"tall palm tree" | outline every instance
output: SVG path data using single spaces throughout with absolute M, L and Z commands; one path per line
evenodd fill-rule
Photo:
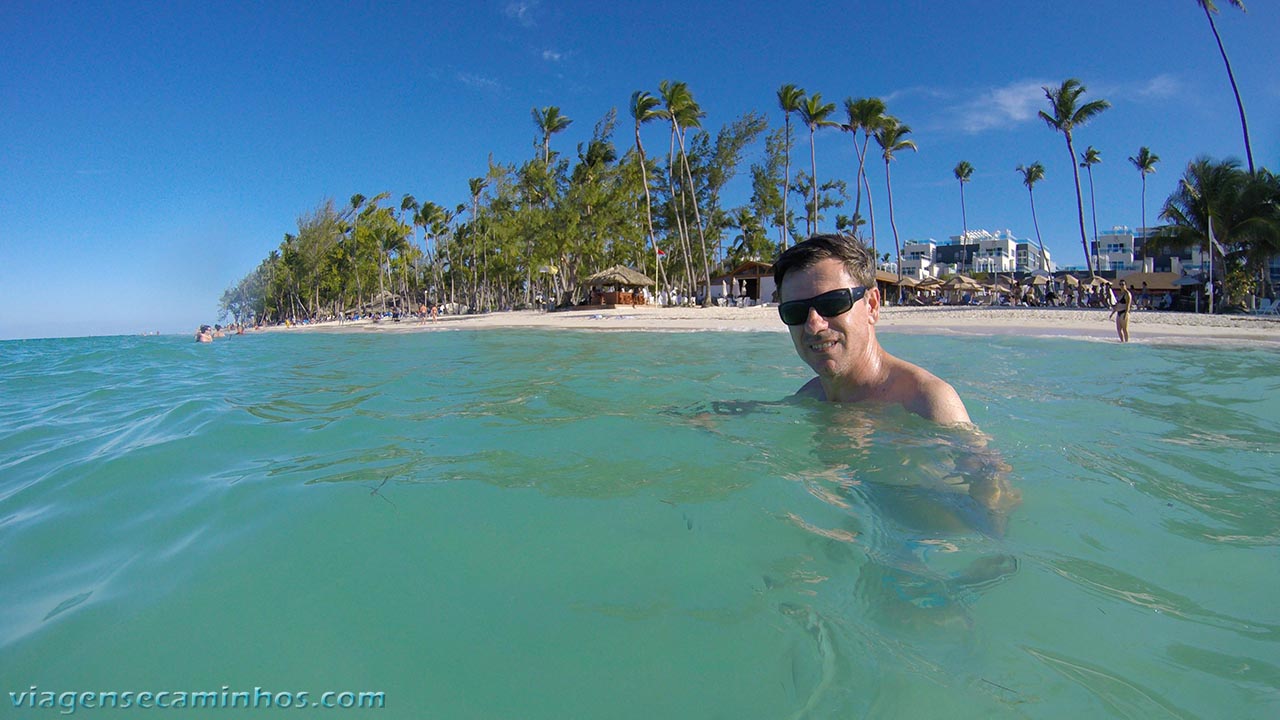
M 1155 165 L 1160 160 L 1159 156 L 1152 153 L 1148 147 L 1142 146 L 1136 156 L 1130 156 L 1128 159 L 1140 173 L 1142 181 L 1141 190 L 1141 217 L 1143 230 L 1147 228 L 1145 217 L 1145 179 L 1147 174 L 1151 174 L 1155 172 Z
M 1096 216 L 1096 201 L 1094 191 L 1094 183 L 1092 173 L 1092 166 L 1098 164 L 1102 161 L 1099 150 L 1089 145 L 1081 156 L 1081 161 L 1078 166 L 1086 169 L 1089 178 L 1091 202 L 1091 210 L 1093 230 L 1093 239 L 1096 244 L 1098 235 Z
M 431 201 L 425 201 L 421 206 L 414 219 L 415 223 L 423 228 L 424 240 L 424 253 L 427 258 L 429 265 L 428 271 L 431 278 L 433 287 L 437 287 L 439 282 L 439 270 L 437 258 L 439 240 L 438 233 L 445 210 L 442 207 Z M 420 301 L 426 302 L 426 287 Z M 431 239 L 435 239 L 434 247 Z
M 1039 228 L 1035 209 L 1033 189 L 1034 185 L 1045 177 L 1044 165 L 1037 161 L 1027 166 L 1019 165 L 1016 169 L 1023 177 L 1023 183 L 1028 189 L 1033 220 L 1033 226 L 1035 230 L 1041 255 L 1041 266 L 1047 273 L 1048 269 L 1047 258 Z
M 479 203 L 480 198 L 489 183 L 488 178 L 483 177 L 470 178 L 468 182 L 472 200 L 472 246 L 473 250 L 472 273 L 472 311 L 478 311 L 479 287 L 478 269 L 479 261 L 479 255 L 477 251 L 480 235 L 480 230 L 478 221 Z
M 375 231 L 374 238 L 378 267 L 379 295 L 382 312 L 386 313 L 386 294 L 385 285 L 383 280 L 384 266 L 383 258 L 390 241 L 385 229 L 385 225 L 374 224 Z M 375 196 L 366 203 L 371 213 L 376 213 L 378 204 L 382 201 L 390 197 L 390 192 L 384 192 Z M 372 216 L 377 221 L 376 214 Z
M 362 303 L 362 285 L 358 265 L 358 235 L 359 215 L 361 208 L 367 200 L 361 193 L 356 193 L 351 197 L 350 202 L 352 210 L 353 223 L 352 228 L 352 254 L 351 259 L 353 271 L 357 282 L 357 309 Z
M 401 225 L 406 226 L 410 236 L 404 240 L 404 249 L 412 254 L 414 265 L 415 277 L 418 272 L 418 253 L 414 252 L 413 240 L 416 233 L 418 212 L 420 208 L 418 201 L 410 194 L 403 194 L 401 208 Z M 402 272 L 402 290 L 407 304 L 409 298 L 409 292 L 407 278 L 407 262 L 402 260 L 401 268 Z M 405 224 L 404 215 L 408 214 L 409 222 Z
M 960 161 L 955 167 L 953 172 L 960 185 L 960 194 L 962 210 L 962 226 L 961 245 L 963 254 L 963 246 L 967 244 L 968 237 L 967 232 L 967 213 L 965 205 L 964 191 L 964 187 L 971 179 L 974 169 L 972 165 L 967 161 Z M 961 259 L 961 269 L 964 267 L 962 254 Z
M 647 177 L 647 161 L 640 134 L 641 126 L 646 123 L 661 118 L 660 101 L 647 91 L 639 90 L 632 93 L 629 111 L 635 122 L 635 142 L 639 158 L 646 203 L 646 215 L 648 235 L 654 254 L 659 283 L 666 285 L 659 252 L 653 228 L 652 211 L 652 202 Z
M 901 281 L 902 277 L 900 243 L 894 213 L 890 173 L 890 164 L 897 152 L 904 150 L 917 151 L 916 142 L 905 137 L 911 133 L 911 128 L 892 116 L 885 116 L 876 131 L 875 136 L 877 143 L 882 149 L 882 156 L 885 162 L 887 195 L 891 226 L 894 236 L 899 285 L 899 302 L 901 301 L 902 291 Z
M 710 293 L 709 254 L 705 239 L 696 188 L 688 160 L 684 139 L 684 130 L 691 127 L 701 127 L 701 119 L 706 114 L 694 99 L 686 83 L 664 81 L 660 81 L 659 90 L 665 104 L 665 113 L 672 123 L 674 135 L 679 144 L 681 160 L 688 185 L 686 189 L 693 208 L 702 254 L 705 286 L 707 290 L 704 299 L 704 304 L 709 306 L 711 302 Z
M 655 111 L 659 117 L 668 121 L 671 128 L 666 171 L 669 197 L 670 195 L 669 209 L 674 221 L 676 236 L 683 259 L 684 277 L 690 292 L 694 286 L 691 246 L 683 210 L 685 197 L 682 182 L 680 191 L 677 193 L 676 174 L 676 139 L 679 126 L 678 117 L 674 111 L 681 101 L 677 96 L 683 83 L 672 83 L 663 80 L 659 85 L 663 105 Z
M 1110 103 L 1105 100 L 1095 100 L 1080 105 L 1080 97 L 1086 90 L 1079 80 L 1073 78 L 1065 80 L 1058 88 L 1042 87 L 1053 114 L 1039 111 L 1039 116 L 1051 127 L 1064 135 L 1069 153 L 1075 186 L 1081 241 L 1090 275 L 1094 276 L 1094 268 L 1088 245 L 1084 220 L 1082 195 L 1073 142 L 1073 130 L 1110 107 Z
M 1242 171 L 1237 160 L 1215 162 L 1203 156 L 1189 163 L 1178 186 L 1165 202 L 1161 216 L 1169 222 L 1154 239 L 1167 249 L 1197 248 L 1204 253 L 1220 252 L 1224 263 L 1213 263 L 1214 283 L 1222 287 L 1228 263 L 1243 261 L 1265 280 L 1265 266 L 1280 248 L 1280 180 L 1263 167 L 1253 174 Z M 1209 242 L 1210 230 L 1219 244 L 1215 247 Z
M 848 117 L 848 129 L 855 137 L 858 129 L 862 129 L 864 135 L 862 144 L 858 151 L 859 166 L 858 178 L 861 182 L 856 193 L 854 216 L 860 216 L 860 205 L 862 190 L 865 189 L 868 200 L 868 217 L 871 234 L 873 255 L 878 252 L 871 190 L 865 170 L 865 159 L 870 139 L 875 133 L 886 116 L 886 105 L 881 99 L 872 97 L 853 100 L 846 99 L 845 106 Z
M 815 138 L 816 130 L 820 127 L 837 126 L 835 122 L 827 118 L 837 109 L 834 103 L 823 103 L 821 93 L 815 93 L 805 98 L 798 110 L 801 119 L 809 129 L 810 133 L 811 155 L 811 178 L 813 187 L 812 208 L 808 218 L 807 227 L 809 234 L 816 233 L 818 205 L 818 183 L 816 173 L 816 161 Z
M 1195 0 L 1205 13 L 1218 46 L 1224 62 L 1237 104 L 1244 138 L 1248 169 L 1253 174 L 1255 170 L 1245 112 L 1232 68 L 1220 36 L 1217 30 L 1213 16 L 1219 12 L 1213 0 Z M 1241 0 L 1226 0 L 1230 5 L 1239 9 L 1243 12 L 1248 12 Z
M 777 92 L 777 96 L 779 107 L 784 113 L 785 135 L 785 159 L 784 184 L 782 196 L 783 210 L 783 221 L 780 230 L 780 244 L 783 249 L 788 248 L 787 227 L 787 200 L 791 180 L 790 173 L 790 152 L 792 145 L 792 139 L 790 119 L 793 112 L 799 112 L 805 93 L 803 89 L 791 84 L 781 86 Z
M 556 106 L 548 106 L 540 110 L 536 107 L 532 109 L 532 117 L 538 129 L 542 134 L 542 143 L 544 154 L 544 162 L 549 168 L 549 142 L 552 135 L 564 130 L 572 123 L 571 119 L 561 114 L 560 109 Z

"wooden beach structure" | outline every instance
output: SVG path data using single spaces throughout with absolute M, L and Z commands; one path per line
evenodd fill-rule
M 773 278 L 773 267 L 771 263 L 755 260 L 748 260 L 741 263 L 728 272 L 711 277 L 710 296 L 713 301 L 722 298 L 741 298 L 748 299 L 754 304 L 776 302 L 776 288 Z
M 589 289 L 587 304 L 578 307 L 612 309 L 618 306 L 633 306 L 647 304 L 647 299 L 643 291 L 646 287 L 654 287 L 656 282 L 637 270 L 621 265 L 616 265 L 589 276 L 585 282 Z

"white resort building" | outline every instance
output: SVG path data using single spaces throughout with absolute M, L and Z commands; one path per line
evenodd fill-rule
M 1139 228 L 1136 232 L 1126 226 L 1115 226 L 1109 231 L 1101 233 L 1091 248 L 1096 271 L 1102 272 L 1114 271 L 1119 274 L 1130 272 L 1170 272 L 1184 274 L 1206 271 L 1208 267 L 1208 256 L 1201 251 L 1189 249 L 1176 253 L 1148 254 L 1144 247 L 1146 239 L 1154 235 L 1160 228 Z
M 1040 246 L 1033 241 L 1017 239 L 1008 229 L 998 231 L 972 230 L 964 234 L 950 237 L 947 243 L 939 245 L 932 239 L 909 241 L 902 247 L 902 274 L 920 281 L 929 277 L 980 272 L 991 273 L 1027 273 L 1042 269 L 1052 272 L 1056 269 L 1051 255 L 1046 251 L 1042 257 Z M 882 270 L 896 271 L 896 266 L 890 262 L 880 265 Z

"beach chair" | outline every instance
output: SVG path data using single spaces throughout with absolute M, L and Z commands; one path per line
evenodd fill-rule
M 1257 308 L 1251 312 L 1256 315 L 1277 315 L 1277 305 L 1280 304 L 1280 300 L 1263 299 Z

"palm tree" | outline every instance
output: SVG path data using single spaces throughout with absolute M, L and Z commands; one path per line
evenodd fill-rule
M 571 124 L 572 120 L 561 114 L 558 106 L 548 106 L 540 110 L 536 107 L 532 109 L 532 116 L 536 126 L 542 134 L 542 145 L 544 153 L 544 162 L 549 168 L 549 142 L 551 135 L 563 131 Z
M 692 265 L 692 254 L 683 210 L 684 196 L 683 188 L 677 194 L 675 153 L 679 122 L 675 110 L 680 101 L 677 94 L 683 84 L 663 81 L 658 84 L 663 105 L 655 111 L 659 117 L 670 121 L 671 131 L 666 173 L 670 200 L 668 207 L 673 218 L 676 235 L 683 258 L 684 276 L 688 287 L 691 291 L 694 285 Z
M 489 183 L 488 178 L 483 177 L 470 178 L 468 182 L 472 200 L 473 259 L 472 264 L 472 311 L 477 311 L 479 299 L 478 274 L 479 256 L 476 250 L 480 233 L 478 220 L 479 202 L 481 196 Z
M 384 252 L 389 243 L 384 226 L 380 224 L 375 224 L 374 240 L 378 266 L 379 294 L 382 312 L 386 312 L 385 285 L 383 281 L 384 264 L 383 260 Z M 367 206 L 372 218 L 377 222 L 378 203 L 390 197 L 390 192 L 382 192 L 367 201 Z
M 967 244 L 967 214 L 965 206 L 964 191 L 964 187 L 971 179 L 974 169 L 972 165 L 967 161 L 960 161 L 955 167 L 953 172 L 960 185 L 960 193 L 962 209 L 962 227 L 961 244 L 963 253 L 963 246 Z M 963 270 L 963 255 L 961 257 L 961 267 Z
M 401 208 L 401 225 L 408 225 L 409 237 L 416 235 L 417 219 L 420 206 L 417 200 L 410 194 L 403 194 Z M 407 263 L 402 259 L 402 290 L 407 304 L 410 296 L 407 279 Z M 413 251 L 414 271 L 416 277 L 419 270 L 418 265 L 418 254 Z M 404 243 L 404 250 L 409 251 L 413 250 L 412 239 L 406 239 Z M 404 216 L 407 212 L 409 216 L 409 224 L 405 223 Z
M 897 152 L 903 150 L 917 151 L 917 147 L 914 141 L 905 137 L 911 133 L 911 128 L 892 116 L 885 116 L 874 134 L 878 144 L 882 149 L 882 156 L 885 162 L 887 194 L 891 226 L 894 236 L 899 285 L 899 302 L 901 302 L 902 290 L 901 281 L 902 277 L 900 243 L 894 213 L 890 173 L 890 164 Z
M 439 248 L 438 234 L 441 228 L 444 212 L 444 208 L 431 201 L 425 201 L 414 218 L 415 223 L 423 228 L 424 238 L 424 252 L 428 258 L 429 270 L 432 280 L 432 286 L 438 289 L 439 277 L 439 268 L 436 261 Z M 426 302 L 426 287 L 420 301 Z M 432 247 L 431 239 L 435 238 L 435 248 Z
M 692 204 L 702 252 L 705 284 L 707 291 L 704 298 L 704 305 L 711 305 L 710 290 L 709 259 L 696 190 L 687 156 L 684 138 L 684 128 L 701 127 L 700 122 L 705 113 L 694 99 L 686 83 L 665 81 L 660 82 L 659 89 L 665 103 L 665 115 L 672 123 L 674 135 L 679 144 L 681 159 L 687 182 L 687 194 Z
M 857 190 L 854 217 L 860 216 L 860 203 L 862 190 L 865 189 L 868 199 L 868 217 L 871 233 L 873 256 L 878 252 L 874 216 L 874 209 L 869 182 L 865 170 L 865 160 L 870 138 L 876 132 L 886 116 L 886 105 L 880 98 L 860 98 L 856 100 L 846 99 L 845 106 L 848 117 L 848 130 L 856 136 L 857 129 L 862 128 L 864 135 L 862 146 L 858 151 L 859 165 L 858 175 L 861 182 Z
M 1252 174 L 1255 170 L 1245 112 L 1233 71 L 1220 36 L 1217 30 L 1213 15 L 1219 12 L 1213 0 L 1196 0 L 1205 13 L 1218 46 L 1224 62 L 1237 104 L 1241 122 L 1247 159 L 1248 171 Z M 1229 4 L 1239 9 L 1243 12 L 1247 12 L 1242 0 L 1227 0 Z
M 352 231 L 352 254 L 351 259 L 353 271 L 357 282 L 357 309 L 363 303 L 361 278 L 358 266 L 358 230 L 360 209 L 366 201 L 366 197 L 359 193 L 355 193 L 350 200 L 353 220 Z
M 801 104 L 798 111 L 801 119 L 809 129 L 811 143 L 811 177 L 813 188 L 812 209 L 809 215 L 807 226 L 809 234 L 816 233 L 818 206 L 818 183 L 816 175 L 816 161 L 815 138 L 816 130 L 820 127 L 837 126 L 836 122 L 826 119 L 837 109 L 834 103 L 822 103 L 821 93 L 815 93 L 806 98 Z
M 791 113 L 799 111 L 804 98 L 804 90 L 794 85 L 788 84 L 781 87 L 777 92 L 777 97 L 780 109 L 784 111 L 785 137 L 785 157 L 784 184 L 782 196 L 783 208 L 783 221 L 780 228 L 780 245 L 784 250 L 788 247 L 788 243 L 786 227 L 788 222 L 786 209 L 790 183 L 790 150 L 792 146 L 792 137 L 790 123 Z
M 1237 160 L 1214 162 L 1206 157 L 1200 157 L 1188 164 L 1183 177 L 1164 205 L 1161 216 L 1169 222 L 1153 240 L 1166 249 L 1198 248 L 1205 253 L 1220 252 L 1225 263 L 1214 263 L 1213 281 L 1220 284 L 1226 277 L 1227 263 L 1243 262 L 1265 279 L 1265 266 L 1280 248 L 1280 180 L 1264 168 L 1254 173 L 1241 171 Z M 1209 242 L 1210 232 L 1218 245 Z
M 1130 156 L 1128 159 L 1140 173 L 1142 182 L 1141 189 L 1141 219 L 1143 232 L 1147 227 L 1145 217 L 1145 179 L 1147 174 L 1151 174 L 1155 172 L 1155 165 L 1160 160 L 1159 156 L 1152 153 L 1147 146 L 1142 146 L 1136 156 Z
M 640 134 L 641 125 L 661 117 L 660 101 L 647 91 L 637 90 L 631 95 L 630 111 L 635 123 L 635 141 L 639 158 L 646 203 L 646 215 L 648 235 L 654 254 L 659 282 L 665 283 L 659 252 L 653 228 L 652 211 L 652 201 L 647 179 L 647 161 Z
M 1101 159 L 1099 151 L 1092 146 L 1088 146 L 1081 157 L 1080 167 L 1084 167 L 1088 174 L 1090 187 L 1091 203 L 1091 210 L 1093 230 L 1093 238 L 1095 243 L 1097 242 L 1098 234 L 1096 218 L 1096 202 L 1094 192 L 1094 183 L 1092 173 L 1092 166 L 1100 163 Z
M 1043 270 L 1048 271 L 1047 258 L 1039 228 L 1035 209 L 1033 189 L 1034 185 L 1045 177 L 1045 167 L 1038 161 L 1027 166 L 1019 165 L 1016 169 L 1023 177 L 1023 183 L 1028 189 L 1033 220 L 1033 224 L 1041 254 L 1041 265 Z
M 1079 98 L 1087 90 L 1076 78 L 1066 79 L 1058 88 L 1042 87 L 1052 110 L 1052 115 L 1041 110 L 1038 114 L 1048 125 L 1065 136 L 1072 168 L 1077 199 L 1080 235 L 1090 275 L 1094 276 L 1094 268 L 1088 245 L 1084 221 L 1082 196 L 1073 142 L 1073 130 L 1110 107 L 1110 103 L 1105 100 L 1096 100 L 1080 105 Z

